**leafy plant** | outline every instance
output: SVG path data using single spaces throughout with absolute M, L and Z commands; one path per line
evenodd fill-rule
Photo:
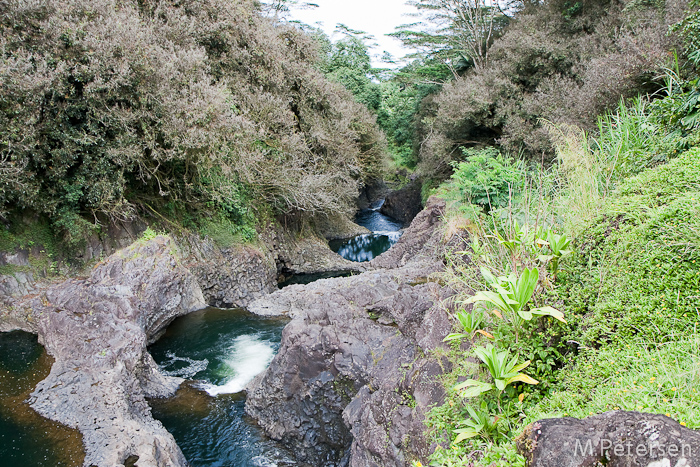
M 142 235 L 142 240 L 147 241 L 149 241 L 155 238 L 160 234 L 154 230 L 149 226 L 145 230 Z
M 549 316 L 566 323 L 562 312 L 550 306 L 527 308 L 528 304 L 533 295 L 539 279 L 539 273 L 536 268 L 526 269 L 518 276 L 512 273 L 506 276 L 495 277 L 486 269 L 482 267 L 480 272 L 484 278 L 495 291 L 478 291 L 473 296 L 466 300 L 466 303 L 476 303 L 480 302 L 487 303 L 495 307 L 491 312 L 502 318 L 507 319 L 515 325 L 516 341 L 518 330 L 523 321 L 529 321 L 535 316 Z
M 521 382 L 536 385 L 538 381 L 523 373 L 520 372 L 531 364 L 529 360 L 522 363 L 518 363 L 518 356 L 511 357 L 510 352 L 506 350 L 498 352 L 492 344 L 488 346 L 475 348 L 474 352 L 479 359 L 484 363 L 492 377 L 494 382 L 493 384 L 471 379 L 458 384 L 454 389 L 459 390 L 466 389 L 462 394 L 463 397 L 474 397 L 491 390 L 495 387 L 498 391 L 502 391 L 510 384 L 517 382 Z
M 521 180 L 521 175 L 515 165 L 503 156 L 493 147 L 480 150 L 470 149 L 463 149 L 463 153 L 467 156 L 467 160 L 457 164 L 451 178 L 457 189 L 462 201 L 471 203 L 479 206 L 487 213 L 494 208 L 507 206 L 512 195 L 518 191 Z
M 472 339 L 476 333 L 481 334 L 488 338 L 494 338 L 491 334 L 481 329 L 479 329 L 484 320 L 485 316 L 483 310 L 479 309 L 475 309 L 470 312 L 463 309 L 461 309 L 456 316 L 459 323 L 464 331 L 463 333 L 453 333 L 448 335 L 443 341 L 445 342 L 463 338 Z
M 496 441 L 501 435 L 499 428 L 499 417 L 490 415 L 486 402 L 482 402 L 480 410 L 476 410 L 470 406 L 465 407 L 469 414 L 468 418 L 458 424 L 465 427 L 454 430 L 457 435 L 452 444 L 456 444 L 470 438 L 479 437 L 485 440 Z
M 558 234 L 549 229 L 537 235 L 537 244 L 546 249 L 545 254 L 538 255 L 538 260 L 549 265 L 552 273 L 555 278 L 559 268 L 559 263 L 562 258 L 574 252 L 570 248 L 570 239 L 564 234 Z
M 526 241 L 528 234 L 528 230 L 527 225 L 520 226 L 517 221 L 513 221 L 512 230 L 512 235 L 509 239 L 503 235 L 496 229 L 495 236 L 499 243 L 501 245 L 505 247 L 511 255 L 515 256 L 522 246 Z

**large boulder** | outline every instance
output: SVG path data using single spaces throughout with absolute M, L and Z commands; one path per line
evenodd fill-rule
M 400 221 L 407 226 L 422 209 L 422 195 L 421 193 L 422 185 L 420 178 L 412 181 L 407 185 L 399 190 L 393 191 L 387 194 L 384 202 L 380 209 L 381 213 Z
M 689 467 L 700 466 L 700 433 L 686 428 L 670 418 L 663 415 L 634 412 L 613 411 L 597 415 L 581 420 L 570 417 L 540 420 L 529 425 L 517 440 L 518 451 L 526 458 L 528 467 L 595 467 L 603 465 L 610 467 Z

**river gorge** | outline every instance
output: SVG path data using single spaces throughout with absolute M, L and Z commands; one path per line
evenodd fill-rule
M 307 432 L 307 436 L 318 438 L 302 451 L 295 448 L 295 433 L 280 436 L 262 422 L 254 409 L 246 408 L 246 394 L 253 389 L 284 343 L 284 329 L 300 315 L 295 311 L 269 310 L 276 293 L 268 286 L 252 292 L 248 301 L 213 301 L 219 291 L 206 286 L 212 272 L 201 261 L 193 262 L 192 250 L 188 250 L 189 270 L 205 269 L 196 278 L 176 263 L 160 257 L 169 248 L 169 255 L 184 249 L 170 240 L 157 240 L 155 245 L 137 243 L 116 253 L 121 275 L 144 258 L 152 257 L 146 269 L 156 268 L 169 279 L 167 286 L 144 271 L 136 274 L 139 280 L 113 280 L 114 263 L 100 276 L 51 286 L 37 304 L 35 296 L 4 313 L 4 329 L 19 328 L 41 335 L 39 340 L 23 330 L 0 334 L 0 344 L 21 350 L 5 353 L 0 368 L 6 372 L 3 396 L 16 402 L 0 411 L 0 457 L 19 460 L 20 465 L 108 465 L 114 461 L 126 465 L 264 466 L 348 464 L 351 455 L 349 434 L 346 427 L 324 427 L 342 432 L 330 448 L 325 434 Z M 355 221 L 371 232 L 330 242 L 330 248 L 343 258 L 335 270 L 325 258 L 318 271 L 307 261 L 280 281 L 277 294 L 296 296 L 316 293 L 314 287 L 336 288 L 347 281 L 358 290 L 369 285 L 362 271 L 382 271 L 381 256 L 396 244 L 403 234 L 402 224 L 380 213 L 382 199 L 358 213 Z M 103 388 L 96 396 L 82 397 L 105 384 L 104 375 L 75 366 L 69 379 L 64 381 L 65 369 L 77 360 L 90 360 L 89 367 L 102 367 L 107 373 L 125 364 L 119 354 L 126 351 L 128 364 L 134 368 L 128 378 L 142 390 L 125 393 L 119 387 Z M 126 331 L 133 326 L 129 315 L 136 317 L 146 335 L 129 337 L 120 350 L 109 346 L 114 335 L 97 336 L 100 326 L 114 327 L 107 316 L 116 306 Z M 59 319 L 70 321 L 81 336 L 57 336 L 32 318 L 35 306 L 43 309 L 37 315 L 44 316 L 47 306 L 56 308 L 56 302 L 64 302 L 49 315 L 55 319 L 67 308 L 73 312 Z M 152 435 L 159 450 L 172 451 L 175 445 L 167 441 L 169 431 L 178 447 L 175 452 L 145 457 L 137 446 L 144 444 L 139 420 L 151 414 L 168 432 L 149 421 L 145 444 Z M 139 314 L 149 294 L 142 294 L 125 308 L 133 310 L 124 314 L 124 297 L 130 281 L 143 290 L 152 282 L 158 299 Z M 407 261 L 432 234 L 420 232 L 423 237 L 410 240 L 408 248 L 399 249 L 389 262 Z M 354 383 L 344 375 L 332 389 L 346 404 L 355 392 Z M 78 412 L 97 410 L 94 421 L 78 421 L 70 405 L 85 407 Z M 109 406 L 127 396 L 121 415 L 109 413 Z M 199 308 L 206 303 L 236 303 L 238 308 Z M 342 420 L 342 407 L 332 405 L 323 411 L 335 410 L 335 423 Z M 71 295 L 93 296 L 82 304 L 72 302 Z M 27 401 L 43 415 L 61 422 L 56 424 L 37 415 L 23 400 Z M 374 273 L 368 279 L 377 286 L 387 280 Z M 372 325 L 378 318 L 365 312 L 364 320 Z M 71 396 L 50 393 L 69 387 Z M 132 435 L 124 435 L 123 424 L 132 425 Z M 265 259 L 253 256 L 253 265 L 265 264 Z M 193 284 L 192 280 L 203 285 L 204 297 Z M 112 441 L 101 447 L 105 431 Z M 395 326 L 378 326 L 395 334 Z M 81 441 L 89 445 L 86 453 L 81 452 Z M 308 456 L 308 448 L 324 457 Z M 108 312 L 103 316 L 93 316 L 100 309 Z M 99 352 L 93 343 L 102 339 Z M 136 349 L 149 342 L 143 353 Z M 56 404 L 63 405 L 57 417 Z M 107 287 L 95 293 L 95 286 Z M 278 417 L 272 410 L 266 417 Z M 287 250 L 285 258 L 295 256 Z M 270 282 L 260 278 L 259 285 Z M 61 441 L 48 443 L 47 438 Z

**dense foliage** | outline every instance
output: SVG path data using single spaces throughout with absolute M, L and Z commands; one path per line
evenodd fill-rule
M 71 2 L 6 0 L 0 2 L 0 211 L 28 209 L 47 216 L 68 239 L 79 239 L 101 219 L 131 218 L 142 206 L 187 206 L 186 212 L 221 213 L 236 225 L 249 215 L 251 200 L 281 212 L 350 212 L 360 183 L 380 171 L 384 142 L 372 116 L 340 86 L 327 81 L 317 69 L 318 49 L 316 42 L 297 29 L 262 17 L 255 2 L 246 0 L 160 1 L 75 0 Z
M 444 83 L 440 92 L 418 108 L 412 122 L 416 133 L 415 156 L 423 175 L 447 177 L 450 172 L 450 162 L 461 158 L 460 146 L 499 145 L 502 149 L 539 161 L 543 158 L 550 161 L 554 154 L 554 145 L 543 119 L 559 124 L 573 124 L 588 130 L 594 130 L 597 116 L 616 106 L 621 97 L 631 97 L 640 92 L 655 92 L 665 84 L 658 78 L 672 63 L 672 49 L 677 46 L 678 34 L 668 34 L 670 26 L 683 18 L 687 7 L 686 0 L 651 2 L 619 0 L 585 0 L 574 2 L 562 0 L 496 2 L 500 9 L 491 9 L 493 18 L 486 16 L 477 21 L 495 23 L 485 38 L 483 30 L 469 26 L 484 8 L 480 1 L 422 0 L 415 3 L 438 19 L 442 29 L 432 34 L 429 26 L 409 25 L 397 33 L 408 45 L 419 46 L 426 56 L 439 56 L 452 72 L 447 80 L 437 77 L 423 79 Z M 688 20 L 682 30 L 692 29 L 692 20 Z M 469 45 L 482 47 L 468 53 Z

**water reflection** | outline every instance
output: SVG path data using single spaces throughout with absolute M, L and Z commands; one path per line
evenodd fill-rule
M 5 466 L 42 467 L 47 466 L 76 467 L 82 465 L 84 458 L 82 438 L 79 432 L 42 417 L 25 402 L 38 383 L 48 376 L 54 359 L 48 356 L 34 335 L 19 331 L 7 333 L 0 333 L 0 459 Z
M 329 241 L 330 248 L 344 258 L 351 261 L 360 262 L 366 262 L 385 252 L 399 240 L 402 232 L 380 232 L 382 233 L 368 234 L 357 236 L 348 240 Z
M 344 258 L 351 261 L 360 262 L 366 262 L 385 252 L 397 242 L 401 236 L 402 223 L 379 212 L 384 200 L 380 200 L 368 209 L 360 210 L 355 219 L 356 223 L 372 231 L 372 234 L 363 234 L 347 240 L 337 240 L 329 242 L 330 248 Z

